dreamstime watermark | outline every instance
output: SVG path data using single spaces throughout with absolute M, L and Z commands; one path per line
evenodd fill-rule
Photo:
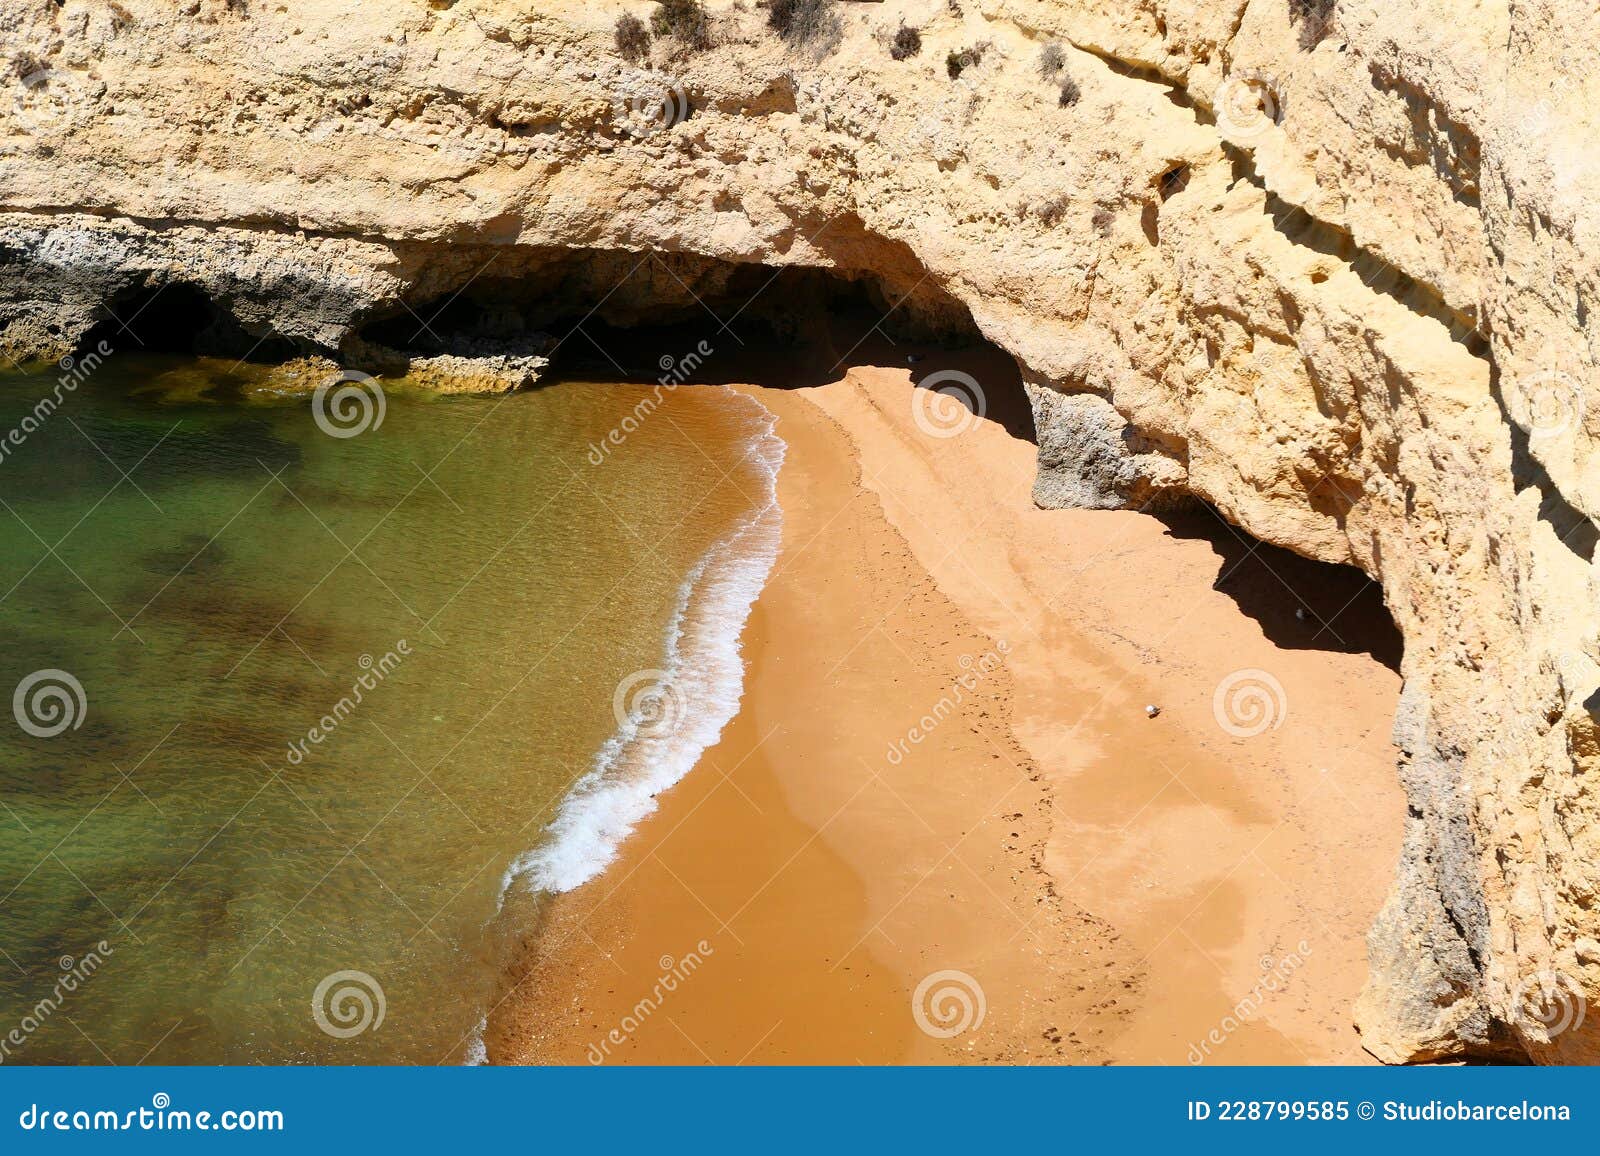
M 980 383 L 971 375 L 955 370 L 944 370 L 931 374 L 918 383 L 912 393 L 912 414 L 914 422 L 921 431 L 935 438 L 951 438 L 961 435 L 980 423 L 986 414 L 986 395 Z
M 658 962 L 660 973 L 650 992 L 640 999 L 602 1038 L 599 1043 L 591 1043 L 586 1051 L 590 1065 L 601 1066 L 610 1056 L 613 1048 L 621 1046 L 642 1029 L 673 993 L 697 971 L 715 951 L 710 943 L 702 938 L 689 953 L 675 959 L 670 955 L 663 955 Z
M 1587 1005 L 1586 995 L 1577 981 L 1567 974 L 1554 971 L 1540 971 L 1522 980 L 1513 993 L 1512 1012 L 1515 1024 L 1521 1029 L 1548 1041 L 1561 1034 L 1581 1027 L 1586 1017 Z
M 908 728 L 904 736 L 888 745 L 884 759 L 892 766 L 899 766 L 910 753 L 911 747 L 918 746 L 951 717 L 984 680 L 1001 668 L 1010 649 L 1008 641 L 998 640 L 994 649 L 976 657 L 964 653 L 958 661 L 963 673 L 952 679 L 949 688 L 915 724 Z
M 982 66 L 985 55 L 994 49 L 992 43 L 984 42 L 948 54 L 945 61 L 946 75 L 958 85 L 973 94 L 977 94 L 982 86 L 985 74 Z
M 0 1038 L 0 1064 L 11 1058 L 64 1004 L 67 998 L 98 971 L 115 950 L 103 939 L 81 957 L 62 956 L 58 962 L 62 973 L 56 980 L 50 994 L 37 1001 L 33 1006 L 5 1036 Z
M 364 692 L 374 691 L 412 652 L 407 640 L 401 638 L 394 648 L 375 660 L 369 654 L 363 654 L 357 662 L 363 671 L 352 684 L 349 694 L 341 697 L 327 714 L 323 715 L 316 725 L 308 729 L 304 738 L 297 738 L 288 742 L 286 759 L 292 765 L 300 765 L 307 756 L 311 745 L 321 745 L 346 721 L 364 701 Z
M 945 1039 L 954 1037 L 981 1027 L 987 1012 L 986 996 L 979 982 L 971 975 L 960 970 L 948 969 L 931 973 L 919 983 L 912 996 L 911 1004 L 913 1018 L 919 1029 L 931 1037 Z
M 392 153 L 409 149 L 424 148 L 456 163 L 479 166 L 507 157 L 527 158 L 536 151 L 531 147 L 515 147 L 521 144 L 516 138 L 494 133 L 481 124 L 446 126 L 410 120 L 399 117 L 386 121 L 371 119 L 372 110 L 339 109 L 335 108 L 310 127 L 301 128 L 292 124 L 269 127 L 265 131 L 269 135 L 302 147 L 308 144 L 328 145 L 348 152 L 357 146 L 358 141 L 377 142 L 377 147 Z
M 381 426 L 386 414 L 386 396 L 379 382 L 370 375 L 354 370 L 344 370 L 333 379 L 318 386 L 313 395 L 313 414 L 316 425 L 327 435 L 342 439 L 351 438 Z
M 686 121 L 692 114 L 692 105 L 681 83 L 674 78 L 651 71 L 638 70 L 629 73 L 616 93 L 614 107 L 621 132 L 636 139 L 644 139 Z
M 1550 135 L 1559 126 L 1558 117 L 1559 109 L 1581 107 L 1581 97 L 1578 90 L 1580 72 L 1558 68 L 1553 76 L 1539 78 L 1539 97 L 1531 106 L 1525 107 L 1512 123 L 1514 131 L 1511 139 L 1523 139 Z
M 665 671 L 651 668 L 634 672 L 621 680 L 615 690 L 613 700 L 614 717 L 620 729 L 648 739 L 673 733 L 684 717 L 687 707 L 678 688 Z
M 1213 697 L 1212 707 L 1215 720 L 1224 731 L 1237 738 L 1251 738 L 1281 726 L 1288 713 L 1287 697 L 1283 686 L 1271 672 L 1255 668 L 1246 668 L 1229 673 L 1216 687 Z
M 1512 377 L 1503 391 L 1511 416 L 1534 442 L 1557 437 L 1581 425 L 1585 409 L 1584 393 L 1581 383 L 1574 377 L 1560 370 L 1551 369 Z
M 13 712 L 16 722 L 23 731 L 36 738 L 54 738 L 69 729 L 77 730 L 81 726 L 87 711 L 87 695 L 80 681 L 67 671 L 51 668 L 33 672 L 22 679 L 15 689 L 13 697 Z
M 1260 962 L 1262 974 L 1249 993 L 1235 1003 L 1230 1012 L 1197 1043 L 1191 1043 L 1187 1056 L 1190 1065 L 1203 1064 L 1212 1054 L 1213 1049 L 1221 1046 L 1236 1032 L 1251 1022 L 1259 1013 L 1269 997 L 1282 990 L 1292 975 L 1304 966 L 1312 951 L 1308 941 L 1302 940 L 1296 945 L 1296 949 L 1280 958 L 1264 957 Z
M 666 397 L 691 378 L 716 350 L 707 340 L 702 340 L 687 355 L 677 358 L 664 354 L 657 363 L 662 373 L 649 394 L 644 397 L 600 440 L 589 445 L 587 459 L 593 467 L 604 463 L 615 449 L 620 448 L 664 402 Z
M 1569 112 L 1586 108 L 1586 96 L 1583 88 L 1586 78 L 1584 69 L 1556 67 L 1554 75 L 1537 75 L 1533 88 L 1537 95 L 1531 104 L 1514 97 L 1509 107 L 1516 112 L 1506 139 L 1515 139 L 1522 145 L 1529 160 L 1548 172 L 1555 190 L 1563 194 L 1587 195 L 1589 183 L 1585 146 L 1587 135 Z M 1581 181 L 1583 188 L 1575 188 Z
M 309 144 L 346 153 L 368 147 L 389 155 L 402 152 L 411 158 L 427 153 L 447 163 L 479 168 L 492 162 L 514 165 L 542 158 L 557 160 L 563 147 L 559 135 L 528 130 L 537 122 L 519 119 L 506 110 L 490 123 L 434 106 L 419 110 L 397 100 L 365 100 L 371 93 L 389 91 L 388 82 L 401 68 L 403 50 L 358 56 L 342 63 L 342 73 L 355 91 L 329 91 L 325 105 L 308 119 L 272 120 L 258 131 L 302 147 Z M 649 136 L 692 115 L 694 105 L 677 80 L 645 69 L 628 71 L 616 84 L 612 103 L 621 134 L 636 138 Z M 578 61 L 544 58 L 540 67 L 551 92 L 595 83 L 594 70 Z
M 42 66 L 19 78 L 12 97 L 11 120 L 28 135 L 38 138 L 61 135 L 85 103 L 86 92 L 84 79 L 71 71 Z
M 104 1109 L 56 1109 L 33 1102 L 19 1114 L 18 1125 L 25 1131 L 86 1132 L 112 1132 L 267 1131 L 282 1132 L 285 1128 L 284 1112 L 276 1109 L 239 1109 L 205 1110 L 173 1109 L 171 1095 L 158 1091 L 151 1099 L 151 1106 L 120 1111 Z
M 965 110 L 955 109 L 942 116 L 939 110 L 926 111 L 917 117 L 914 131 L 900 141 L 897 151 L 908 159 L 917 161 L 928 159 L 944 162 L 963 156 L 973 134 Z M 977 101 L 975 96 L 966 99 Z
M 337 1039 L 351 1039 L 369 1030 L 377 1031 L 381 1026 L 386 1014 L 386 997 L 380 982 L 368 973 L 357 970 L 340 970 L 325 976 L 315 987 L 311 1001 L 312 1015 L 318 1027 L 326 1034 Z
M 1214 94 L 1213 107 L 1219 132 L 1229 140 L 1242 141 L 1263 135 L 1282 123 L 1283 105 L 1277 78 L 1255 70 L 1242 70 L 1231 74 L 1223 80 Z
M 4 462 L 13 450 L 23 445 L 29 436 L 38 431 L 61 406 L 67 395 L 72 393 L 97 370 L 112 353 L 113 349 L 109 342 L 102 340 L 95 349 L 75 357 L 71 355 L 65 356 L 57 363 L 60 373 L 51 392 L 38 400 L 30 411 L 0 441 L 0 463 Z

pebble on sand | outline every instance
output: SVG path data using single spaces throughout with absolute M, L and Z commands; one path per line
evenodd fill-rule
M 1159 715 L 1161 711 L 1161 707 L 1154 704 L 1150 704 L 1145 707 L 1145 712 L 1148 717 L 1153 719 Z

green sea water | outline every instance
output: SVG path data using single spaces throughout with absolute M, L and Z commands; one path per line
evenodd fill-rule
M 308 395 L 264 391 L 260 371 L 204 361 L 114 354 L 40 420 L 27 421 L 63 371 L 0 373 L 0 436 L 12 429 L 0 467 L 0 686 L 12 709 L 0 713 L 0 1050 L 5 1063 L 463 1062 L 474 1058 L 479 1021 L 499 998 L 508 951 L 530 930 L 535 893 L 591 878 L 657 791 L 683 774 L 738 703 L 737 630 L 776 550 L 772 484 L 782 453 L 763 407 L 731 390 L 560 384 L 506 397 L 436 397 L 384 382 L 382 420 L 349 437 L 326 433 Z

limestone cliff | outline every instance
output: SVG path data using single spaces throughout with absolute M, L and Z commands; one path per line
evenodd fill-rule
M 381 363 L 384 319 L 431 321 L 458 290 L 516 282 L 522 299 L 620 324 L 713 308 L 712 344 L 731 310 L 761 297 L 773 267 L 817 267 L 861 283 L 898 317 L 976 329 L 1020 363 L 1041 425 L 1041 501 L 1126 506 L 1192 492 L 1255 535 L 1319 559 L 1356 564 L 1381 581 L 1406 645 L 1395 737 L 1410 804 L 1405 852 L 1393 893 L 1370 938 L 1372 978 L 1357 1014 L 1368 1048 L 1391 1061 L 1468 1054 L 1585 1062 L 1600 1053 L 1600 1016 L 1576 1024 L 1575 1001 L 1600 993 L 1600 805 L 1587 776 L 1600 770 L 1593 519 L 1600 515 L 1600 424 L 1586 316 L 1597 291 L 1590 141 L 1597 112 L 1596 13 L 1572 0 L 1131 0 L 902 0 L 837 6 L 837 26 L 802 44 L 775 36 L 763 8 L 712 3 L 708 47 L 657 35 L 645 60 L 623 60 L 612 31 L 622 10 L 650 19 L 655 4 L 513 0 L 13 0 L 1 14 L 0 343 L 12 356 L 56 356 L 163 286 L 184 284 L 210 301 L 217 344 Z M 514 337 L 544 320 L 524 314 L 500 324 L 506 357 L 531 356 Z M 920 32 L 920 52 L 890 52 L 902 24 Z

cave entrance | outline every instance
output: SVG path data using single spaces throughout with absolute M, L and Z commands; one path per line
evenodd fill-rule
M 177 281 L 138 286 L 117 294 L 101 306 L 103 318 L 85 337 L 81 347 L 93 348 L 104 342 L 115 352 L 213 356 L 270 363 L 291 359 L 297 350 L 289 340 L 275 337 L 259 338 L 248 332 L 225 306 L 193 283 Z
M 118 352 L 192 353 L 199 335 L 213 325 L 219 311 L 204 292 L 189 283 L 157 285 L 119 293 L 101 308 L 106 317 L 87 336 L 84 343 L 90 347 L 104 341 Z
M 733 263 L 684 254 L 571 251 L 492 255 L 481 273 L 459 287 L 391 308 L 359 327 L 359 344 L 379 356 L 538 354 L 551 358 L 542 378 L 548 382 L 580 380 L 637 383 L 758 384 L 781 387 L 817 386 L 839 378 L 855 365 L 905 366 L 917 383 L 927 382 L 958 402 L 966 390 L 936 377 L 954 351 L 989 349 L 966 307 L 937 288 L 920 265 L 891 263 L 887 274 L 850 273 L 812 267 Z M 1034 442 L 1033 415 L 1014 361 L 996 350 L 983 375 L 982 415 L 1019 437 Z

